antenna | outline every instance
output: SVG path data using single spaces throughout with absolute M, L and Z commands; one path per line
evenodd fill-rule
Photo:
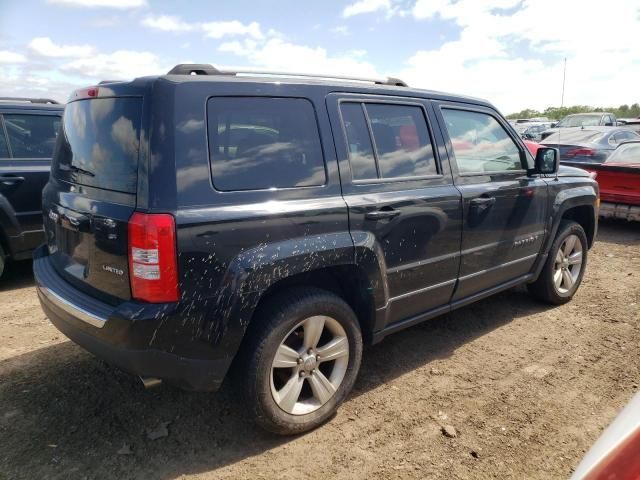
M 565 56 L 564 61 L 563 78 L 562 87 L 561 106 L 562 109 L 564 102 L 565 84 L 566 76 L 566 72 L 567 60 Z

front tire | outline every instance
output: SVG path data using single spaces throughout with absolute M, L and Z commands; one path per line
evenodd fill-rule
M 533 296 L 546 303 L 560 305 L 570 301 L 580 285 L 586 268 L 588 247 L 587 237 L 582 226 L 573 221 L 564 220 L 560 225 L 557 234 L 539 278 L 533 283 L 528 285 L 528 289 Z
M 241 374 L 245 380 L 242 389 L 250 412 L 255 422 L 270 432 L 283 435 L 297 434 L 311 430 L 329 419 L 351 391 L 359 369 L 362 355 L 362 338 L 357 317 L 347 303 L 339 297 L 324 290 L 313 288 L 299 288 L 271 298 L 257 313 L 254 327 L 244 351 L 245 359 Z

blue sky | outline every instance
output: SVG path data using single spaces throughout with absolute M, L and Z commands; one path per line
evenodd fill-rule
M 255 66 L 286 70 L 358 75 L 395 75 L 415 86 L 485 97 L 507 113 L 527 107 L 543 108 L 560 103 L 563 58 L 568 59 L 566 104 L 615 105 L 640 101 L 636 81 L 640 76 L 640 54 L 635 42 L 640 26 L 640 0 L 617 0 L 615 9 L 585 8 L 586 3 L 573 0 L 372 0 L 307 2 L 293 1 L 176 2 L 151 0 L 0 0 L 0 95 L 47 95 L 64 100 L 73 88 L 105 79 L 118 79 L 165 72 L 174 64 L 188 61 L 212 63 L 221 66 Z

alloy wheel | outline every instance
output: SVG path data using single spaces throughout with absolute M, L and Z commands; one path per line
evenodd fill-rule
M 270 376 L 272 396 L 277 405 L 285 412 L 295 415 L 302 415 L 310 413 L 320 408 L 330 400 L 339 388 L 345 376 L 349 360 L 349 341 L 345 330 L 337 320 L 327 316 L 313 316 L 300 321 L 285 337 L 278 348 L 273 361 Z
M 578 280 L 582 268 L 583 256 L 583 247 L 578 235 L 573 234 L 566 237 L 562 243 L 556 255 L 554 266 L 553 281 L 556 291 L 561 294 L 566 294 L 571 290 Z

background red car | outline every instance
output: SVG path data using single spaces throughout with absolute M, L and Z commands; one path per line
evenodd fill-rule
M 632 141 L 620 144 L 613 154 L 603 163 L 579 163 L 563 162 L 563 163 L 585 169 L 596 173 L 600 191 L 601 204 L 600 209 L 600 216 L 606 218 L 618 218 L 633 221 L 640 221 L 640 141 Z

